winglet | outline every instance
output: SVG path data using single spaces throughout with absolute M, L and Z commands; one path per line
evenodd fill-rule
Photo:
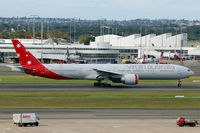
M 24 67 L 28 68 L 32 66 L 41 65 L 41 64 L 28 50 L 17 40 L 12 40 L 14 47 L 18 56 L 18 58 L 22 67 Z

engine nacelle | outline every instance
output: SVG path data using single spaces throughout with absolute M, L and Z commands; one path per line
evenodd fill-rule
M 128 75 L 124 75 L 121 79 L 122 83 L 126 84 L 127 85 L 134 85 L 138 84 L 139 78 L 140 77 L 136 74 L 126 74 Z

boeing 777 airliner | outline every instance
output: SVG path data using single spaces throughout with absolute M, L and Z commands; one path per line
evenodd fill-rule
M 19 59 L 21 66 L 18 68 L 26 73 L 31 75 L 49 78 L 56 79 L 78 79 L 97 80 L 98 82 L 93 84 L 96 86 L 104 86 L 109 85 L 108 82 L 110 80 L 115 83 L 123 83 L 127 85 L 134 85 L 138 84 L 139 79 L 144 80 L 179 80 L 178 85 L 180 88 L 182 80 L 191 76 L 194 74 L 189 68 L 183 66 L 170 64 L 41 64 L 23 45 L 17 40 L 12 40 L 15 49 Z

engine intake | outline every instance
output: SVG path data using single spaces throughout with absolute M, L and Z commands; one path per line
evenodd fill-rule
M 138 84 L 139 78 L 140 77 L 136 74 L 126 74 L 128 75 L 124 75 L 121 79 L 122 83 L 126 84 L 127 85 L 134 85 Z

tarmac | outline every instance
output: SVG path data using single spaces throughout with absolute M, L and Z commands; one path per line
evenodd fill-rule
M 43 132 L 52 133 L 112 133 L 134 133 L 132 132 L 141 133 L 161 133 L 159 132 L 166 133 L 189 133 L 187 132 L 199 133 L 200 127 L 198 124 L 197 127 L 180 127 L 176 125 L 176 118 L 179 116 L 183 116 L 189 119 L 193 119 L 200 120 L 200 110 L 159 110 L 123 109 L 115 110 L 117 109 L 100 109 L 96 110 L 86 109 L 85 110 L 81 109 L 60 109 L 62 110 L 48 109 L 0 109 L 0 132 L 3 133 L 45 133 Z M 40 125 L 37 127 L 18 127 L 12 123 L 12 113 L 18 113 L 21 112 L 35 112 L 40 118 Z
M 200 91 L 200 84 L 195 84 L 187 85 L 189 84 L 184 85 L 184 83 L 180 88 L 175 84 L 159 85 L 145 84 L 141 84 L 133 86 L 119 85 L 114 85 L 110 87 L 105 88 L 103 87 L 95 87 L 91 84 L 0 84 L 0 92 L 4 92 L 15 91 L 13 92 L 22 91 L 27 91 L 25 92 L 32 91 L 182 91 L 180 92 L 187 91 Z
M 199 126 L 195 127 L 178 127 L 176 124 L 176 120 L 172 119 L 63 119 L 59 120 L 55 119 L 48 120 L 44 119 L 41 119 L 41 124 L 37 127 L 17 127 L 16 125 L 12 124 L 12 121 L 0 120 L 0 132 L 3 133 L 188 133 L 190 132 L 195 133 L 199 133 L 200 128 Z
M 42 119 L 175 119 L 179 116 L 183 116 L 187 118 L 194 119 L 200 119 L 200 109 L 0 109 L 0 119 L 4 120 L 5 119 L 12 119 L 12 114 L 17 113 L 30 113 L 34 112 Z

